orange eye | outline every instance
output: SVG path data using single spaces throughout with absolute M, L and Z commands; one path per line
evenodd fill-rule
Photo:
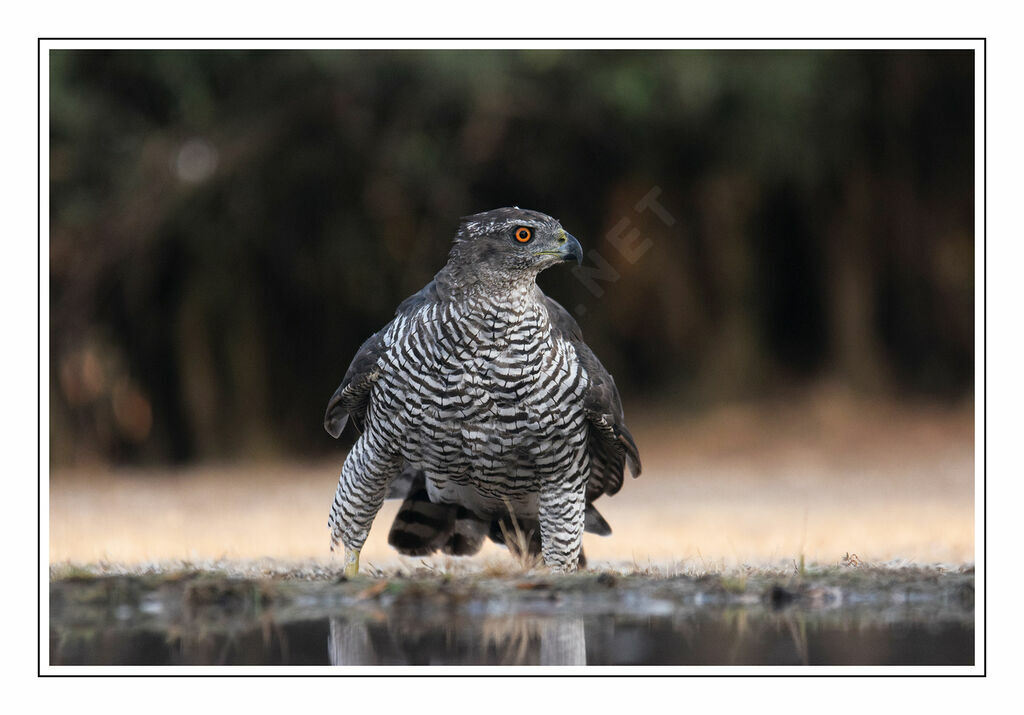
M 520 227 L 516 229 L 514 234 L 517 241 L 521 243 L 525 243 L 531 240 L 532 236 L 532 230 L 526 227 Z

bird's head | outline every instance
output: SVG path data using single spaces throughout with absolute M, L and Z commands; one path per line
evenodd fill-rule
M 582 262 L 582 248 L 578 240 L 562 228 L 558 220 L 539 212 L 512 207 L 499 209 L 464 217 L 461 221 L 450 256 L 449 265 L 465 271 L 474 271 L 478 276 L 487 275 L 509 281 L 535 278 L 539 272 L 551 266 L 568 261 Z

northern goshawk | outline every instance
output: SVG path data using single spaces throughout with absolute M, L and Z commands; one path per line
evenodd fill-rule
M 404 499 L 388 540 L 402 554 L 423 555 L 438 551 L 458 555 L 476 554 L 486 537 L 505 544 L 514 527 L 529 538 L 507 546 L 542 554 L 544 563 L 556 570 L 573 570 L 582 562 L 582 532 L 610 533 L 610 528 L 592 504 L 602 494 L 614 495 L 622 486 L 625 464 L 636 477 L 640 472 L 639 450 L 625 425 L 619 394 L 612 378 L 583 340 L 579 326 L 563 307 L 543 294 L 535 282 L 540 271 L 565 261 L 582 262 L 582 247 L 555 219 L 536 211 L 503 208 L 462 218 L 447 263 L 426 287 L 400 304 L 392 321 L 361 346 L 327 408 L 324 428 L 337 438 L 350 418 L 361 432 L 344 463 L 328 521 L 333 547 L 344 545 L 346 574 L 357 573 L 359 552 L 384 498 Z

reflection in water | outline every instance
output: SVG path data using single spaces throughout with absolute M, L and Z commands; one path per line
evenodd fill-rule
M 511 616 L 484 619 L 477 624 L 467 622 L 442 624 L 413 623 L 405 619 L 369 620 L 362 618 L 329 618 L 328 654 L 331 665 L 357 665 L 376 664 L 399 665 L 472 665 L 490 664 L 513 665 L 587 665 L 585 624 L 582 618 Z
M 332 617 L 329 621 L 330 634 L 328 641 L 328 650 L 330 665 L 358 665 L 379 662 L 371 643 L 367 624 L 360 620 L 346 620 Z
M 541 631 L 541 642 L 540 665 L 585 665 L 587 661 L 584 624 L 582 618 L 547 619 Z
M 501 583 L 467 592 L 462 584 L 401 582 L 370 592 L 360 584 L 287 584 L 277 591 L 263 582 L 198 578 L 162 581 L 157 589 L 140 579 L 118 577 L 61 581 L 50 584 L 50 664 L 171 665 L 757 665 L 973 665 L 975 637 L 972 576 L 947 574 L 944 579 L 894 585 L 884 592 L 851 590 L 829 599 L 809 588 L 803 601 L 774 588 L 763 597 L 735 596 L 688 579 L 611 584 L 575 579 L 560 591 L 550 585 L 510 591 Z
M 436 617 L 365 614 L 276 621 L 267 618 L 237 623 L 132 624 L 114 619 L 103 623 L 51 624 L 50 657 L 53 665 L 97 664 L 134 665 L 314 665 L 325 664 L 348 665 L 822 665 L 972 665 L 975 627 L 969 622 L 905 623 L 854 618 L 823 621 L 798 612 L 751 612 L 739 609 L 658 616 L 539 616 L 511 614 L 504 617 L 474 617 L 440 613 Z

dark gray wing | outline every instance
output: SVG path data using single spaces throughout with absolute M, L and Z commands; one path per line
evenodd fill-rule
M 327 407 L 324 420 L 324 428 L 333 438 L 339 438 L 351 416 L 355 418 L 354 423 L 361 432 L 370 390 L 378 375 L 377 361 L 383 350 L 383 339 L 387 326 L 365 341 L 355 355 L 340 385 L 331 398 Z
M 584 341 L 579 326 L 570 314 L 557 301 L 545 296 L 546 303 L 553 328 L 574 345 L 580 360 L 589 375 L 589 381 L 584 397 L 589 433 L 588 445 L 591 463 L 591 473 L 587 491 L 587 502 L 592 501 L 603 494 L 614 495 L 623 485 L 624 468 L 628 466 L 634 478 L 642 471 L 637 445 L 626 427 L 620 397 L 612 377 Z
M 379 376 L 378 360 L 386 349 L 384 338 L 393 321 L 365 341 L 355 355 L 341 383 L 330 400 L 325 413 L 324 426 L 326 430 L 332 437 L 339 438 L 351 416 L 357 429 L 362 432 L 371 388 Z M 435 282 L 431 281 L 428 285 L 401 303 L 396 311 L 396 318 L 413 312 L 428 301 L 436 300 L 438 291 Z

